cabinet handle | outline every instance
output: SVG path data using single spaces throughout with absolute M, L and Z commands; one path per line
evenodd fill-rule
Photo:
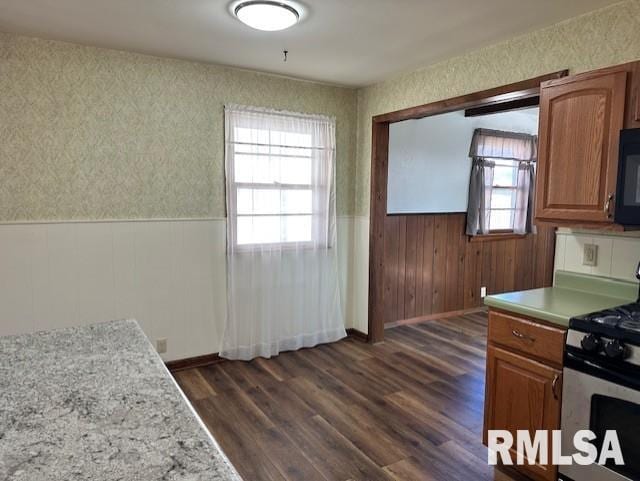
M 514 329 L 513 331 L 512 329 L 512 335 L 517 338 L 523 340 L 531 342 L 535 342 L 535 338 L 531 337 L 520 332 L 519 331 Z
M 605 204 L 604 210 L 607 215 L 608 219 L 612 217 L 611 208 L 611 204 L 613 200 L 615 195 L 614 193 L 610 193 Z
M 554 399 L 558 400 L 559 398 L 559 396 L 557 392 L 557 385 L 559 380 L 559 376 L 557 373 L 554 377 L 552 384 L 552 390 L 554 398 Z

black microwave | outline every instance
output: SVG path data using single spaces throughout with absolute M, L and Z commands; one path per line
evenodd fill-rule
M 622 225 L 640 226 L 640 128 L 622 130 L 620 136 L 620 142 L 618 172 L 615 212 L 614 218 L 615 222 Z

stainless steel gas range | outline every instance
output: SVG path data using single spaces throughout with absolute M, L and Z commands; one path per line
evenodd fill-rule
M 616 430 L 625 463 L 622 467 L 613 463 L 559 466 L 560 479 L 570 481 L 617 481 L 640 480 L 640 302 L 637 302 L 571 319 L 567 339 L 564 374 L 561 429 L 562 428 L 562 454 L 574 453 L 573 434 L 580 430 L 592 430 L 597 436 L 595 443 L 599 450 L 606 430 Z

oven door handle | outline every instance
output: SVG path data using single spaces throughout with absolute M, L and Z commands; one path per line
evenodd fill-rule
M 612 366 L 612 361 L 605 358 L 594 358 L 579 352 L 574 351 L 570 346 L 565 353 L 565 368 L 569 368 L 579 372 L 594 376 L 603 380 L 628 387 L 636 390 L 640 390 L 640 371 L 636 367 L 622 366 L 618 364 L 617 366 Z

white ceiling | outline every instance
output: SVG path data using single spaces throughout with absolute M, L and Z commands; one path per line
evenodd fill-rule
M 47 38 L 158 55 L 210 62 L 344 85 L 360 86 L 373 83 L 400 72 L 409 70 L 575 16 L 618 1 L 614 0 L 304 0 L 305 14 L 303 20 L 291 29 L 280 32 L 254 31 L 229 14 L 230 0 L 0 0 L 0 30 Z M 283 63 L 282 49 L 289 49 L 289 61 Z

